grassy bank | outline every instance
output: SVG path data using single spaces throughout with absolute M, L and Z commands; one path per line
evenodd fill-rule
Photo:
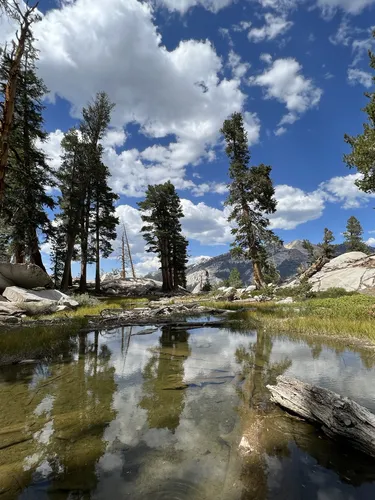
M 91 297 L 87 298 L 84 295 L 83 298 L 77 297 L 72 297 L 80 300 L 80 306 L 76 309 L 63 311 L 49 315 L 40 316 L 36 319 L 54 319 L 58 318 L 81 319 L 83 320 L 87 317 L 100 315 L 105 310 L 128 309 L 145 306 L 148 302 L 148 299 L 142 298 L 125 298 L 111 297 L 100 300 Z M 29 321 L 33 321 L 31 317 Z
M 251 309 L 238 313 L 238 318 L 248 322 L 253 325 L 274 333 L 330 334 L 335 335 L 343 335 L 361 338 L 367 338 L 375 341 L 375 298 L 366 295 L 354 294 L 335 298 L 315 298 L 299 300 L 291 304 L 278 304 L 270 302 L 260 303 L 239 304 L 228 302 L 210 303 L 211 307 L 226 308 L 234 310 L 239 310 L 245 306 Z

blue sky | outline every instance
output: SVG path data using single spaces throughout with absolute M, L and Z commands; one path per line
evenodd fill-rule
M 284 241 L 307 238 L 316 243 L 320 241 L 325 226 L 330 227 L 341 242 L 347 218 L 353 215 L 359 218 L 365 230 L 365 239 L 375 244 L 374 200 L 356 189 L 354 183 L 357 173 L 347 168 L 342 159 L 348 148 L 344 142 L 344 134 L 360 134 L 365 117 L 361 110 L 366 101 L 363 93 L 372 86 L 367 50 L 372 47 L 371 26 L 375 0 L 157 0 L 141 3 L 136 0 L 62 0 L 58 2 L 40 0 L 43 20 L 34 28 L 40 53 L 39 72 L 50 90 L 45 117 L 50 140 L 44 146 L 54 168 L 58 168 L 61 138 L 67 129 L 78 122 L 81 109 L 99 90 L 105 90 L 116 105 L 110 130 L 104 142 L 104 158 L 112 173 L 112 186 L 120 196 L 117 212 L 127 225 L 139 274 L 154 269 L 158 264 L 144 249 L 137 204 L 148 184 L 171 180 L 177 187 L 185 210 L 184 230 L 190 241 L 191 258 L 215 255 L 228 251 L 231 237 L 224 207 L 228 165 L 219 131 L 224 119 L 234 111 L 243 111 L 249 136 L 253 164 L 271 164 L 279 210 L 272 218 L 271 225 Z M 12 37 L 15 28 L 4 18 L 0 23 L 1 41 Z M 119 266 L 114 257 L 102 263 L 105 270 Z

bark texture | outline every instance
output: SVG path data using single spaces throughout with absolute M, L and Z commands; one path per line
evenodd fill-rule
M 362 406 L 351 400 L 341 396 L 329 390 L 307 384 L 295 379 L 279 375 L 276 386 L 267 385 L 271 393 L 271 400 L 286 409 L 310 421 L 321 425 L 322 431 L 330 437 L 345 441 L 353 447 L 375 458 L 375 415 Z

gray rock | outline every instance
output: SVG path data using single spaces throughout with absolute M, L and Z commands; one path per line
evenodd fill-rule
M 251 285 L 246 288 L 246 293 L 250 293 L 256 290 L 256 286 L 255 285 Z
M 14 303 L 42 302 L 48 301 L 53 302 L 59 305 L 67 306 L 73 308 L 78 307 L 79 303 L 68 296 L 59 291 L 55 290 L 42 290 L 38 291 L 30 290 L 26 290 L 22 288 L 13 286 L 14 287 L 7 287 L 3 293 L 3 297 Z
M 289 304 L 294 302 L 294 299 L 292 297 L 288 297 L 283 299 L 282 299 L 278 301 L 277 300 L 277 304 Z
M 25 312 L 23 308 L 20 305 L 8 302 L 0 302 L 0 316 L 21 316 Z
M 154 280 L 148 279 L 136 279 L 138 280 L 128 279 L 124 280 L 120 279 L 111 279 L 113 280 L 108 280 L 102 283 L 102 289 L 106 292 L 111 294 L 118 295 L 140 296 L 149 294 L 155 291 L 161 291 L 162 287 L 162 283 Z
M 329 262 L 317 273 L 308 280 L 312 285 L 312 291 L 324 291 L 330 288 L 343 288 L 348 291 L 363 291 L 375 287 L 375 256 L 368 256 L 361 252 L 349 252 L 333 259 Z
M 59 306 L 57 302 L 44 299 L 40 301 L 36 302 L 26 302 L 22 303 L 22 307 L 27 315 L 29 316 L 46 315 L 51 314 L 57 312 Z
M 48 274 L 34 264 L 22 264 L 0 263 L 0 290 L 4 290 L 8 287 L 13 286 L 19 286 L 23 288 L 28 289 L 39 287 L 48 287 L 52 286 L 52 281 Z

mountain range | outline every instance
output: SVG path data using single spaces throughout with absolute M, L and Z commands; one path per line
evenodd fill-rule
M 251 263 L 243 259 L 234 257 L 229 252 L 211 258 L 205 257 L 198 262 L 187 267 L 187 288 L 190 290 L 194 289 L 197 284 L 204 283 L 206 276 L 206 272 L 208 272 L 210 283 L 214 285 L 229 277 L 230 272 L 234 267 L 239 270 L 244 285 L 251 285 L 253 275 Z M 274 247 L 269 253 L 280 274 L 282 281 L 286 281 L 291 279 L 296 276 L 299 266 L 308 264 L 308 252 L 304 249 L 302 240 L 295 240 L 290 243 Z M 337 256 L 347 252 L 345 244 L 335 245 L 335 252 Z M 161 273 L 159 271 L 146 276 L 149 278 L 161 280 Z M 368 247 L 371 253 L 375 252 L 374 248 Z M 313 245 L 316 250 L 320 250 L 317 245 Z

